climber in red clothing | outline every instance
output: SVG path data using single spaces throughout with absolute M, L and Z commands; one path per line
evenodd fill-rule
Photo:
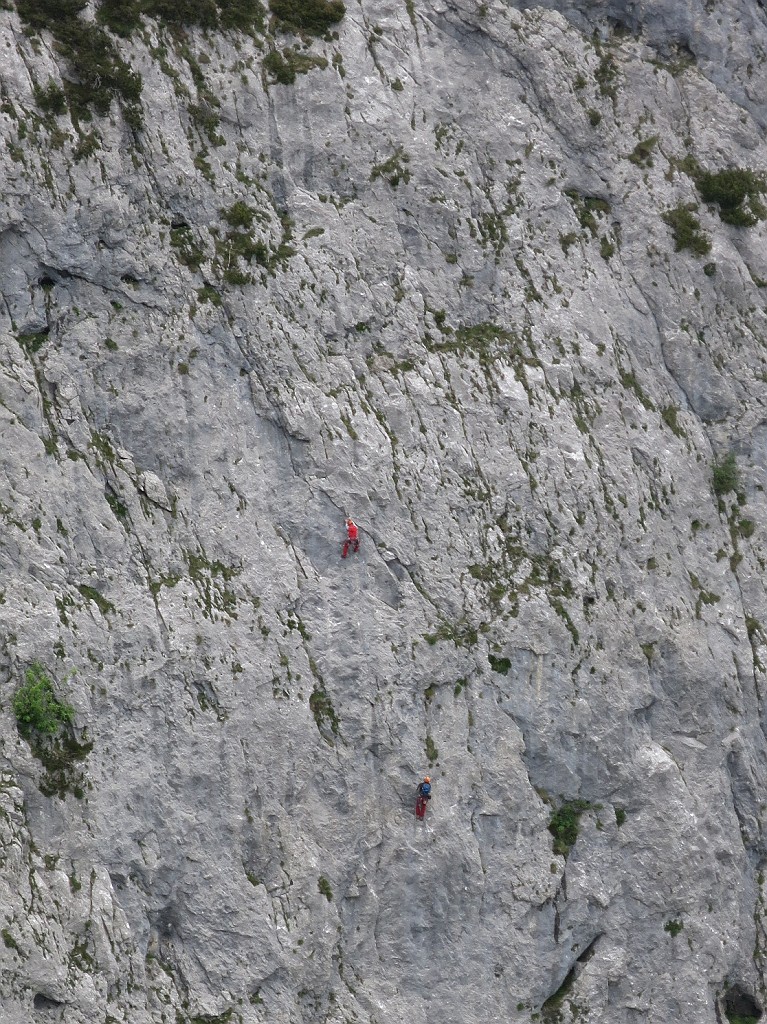
M 342 554 L 342 558 L 346 558 L 350 548 L 351 547 L 353 553 L 357 553 L 359 549 L 359 543 L 358 528 L 351 518 L 346 519 L 347 538 L 343 545 Z
M 418 820 L 423 821 L 424 819 L 428 804 L 431 798 L 431 787 L 430 778 L 427 774 L 418 786 L 417 791 L 415 809 L 415 815 Z

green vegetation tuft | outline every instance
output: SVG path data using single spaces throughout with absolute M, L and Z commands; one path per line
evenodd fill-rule
M 725 1014 L 729 1024 L 758 1024 L 761 1018 L 761 1013 L 752 1014 L 746 1013 L 741 1013 L 729 1009 L 726 1005 L 725 1010 Z
M 633 391 L 645 409 L 654 410 L 655 408 L 654 404 L 644 391 L 633 373 L 621 370 L 619 374 L 621 383 L 624 387 Z
M 589 230 L 593 238 L 598 235 L 598 216 L 607 215 L 612 211 L 609 202 L 598 197 L 581 194 L 577 189 L 567 189 L 564 193 L 571 202 L 577 217 L 582 228 Z
M 561 1024 L 563 1005 L 565 999 L 571 991 L 575 975 L 575 965 L 569 970 L 559 988 L 546 999 L 541 1008 L 540 1018 L 544 1024 Z M 533 1014 L 533 1020 L 538 1015 Z M 578 1015 L 573 1014 L 573 1020 Z M 577 1005 L 571 1002 L 571 1006 Z
M 35 98 L 41 109 L 54 115 L 63 114 L 68 106 L 74 121 L 89 120 L 94 112 L 102 117 L 108 115 L 113 99 L 122 102 L 126 124 L 139 130 L 143 123 L 140 102 L 142 79 L 120 56 L 113 40 L 113 34 L 127 39 L 141 31 L 143 17 L 153 18 L 162 23 L 175 27 L 196 26 L 210 30 L 263 31 L 265 11 L 260 0 L 101 0 L 96 11 L 96 22 L 81 17 L 87 6 L 86 0 L 16 0 L 17 14 L 32 32 L 47 30 L 54 38 L 57 50 L 75 74 L 65 76 L 62 88 L 51 82 L 45 89 L 35 88 Z
M 653 157 L 653 152 L 659 140 L 659 136 L 655 135 L 639 141 L 628 158 L 632 163 L 644 168 L 650 168 L 654 166 Z
M 735 492 L 739 489 L 740 481 L 737 465 L 734 454 L 730 453 L 720 461 L 714 463 L 712 473 L 712 483 L 714 494 L 719 497 L 729 492 Z
M 664 924 L 664 930 L 670 934 L 672 938 L 679 934 L 683 929 L 683 923 L 680 921 L 671 919 Z
M 200 264 L 205 260 L 205 253 L 201 246 L 196 242 L 188 225 L 184 224 L 177 227 L 172 227 L 170 233 L 170 244 L 176 251 L 179 262 L 195 272 L 200 269 Z
M 327 878 L 321 875 L 318 879 L 318 889 L 321 894 L 324 895 L 329 902 L 333 900 L 333 892 L 330 884 Z
M 600 56 L 600 62 L 595 72 L 595 76 L 601 95 L 615 99 L 616 94 L 616 82 L 618 75 L 618 66 L 613 56 L 609 53 L 602 53 Z
M 47 86 L 43 88 L 38 85 L 34 86 L 34 94 L 35 100 L 39 108 L 45 112 L 56 116 L 64 114 L 67 108 L 65 91 L 51 80 Z
M 223 301 L 220 294 L 216 289 L 209 285 L 205 285 L 197 291 L 197 296 L 198 302 L 202 304 L 209 302 L 216 307 L 221 306 Z
M 40 791 L 46 796 L 58 795 L 62 800 L 69 791 L 78 798 L 84 797 L 85 782 L 83 773 L 77 766 L 91 751 L 93 744 L 89 742 L 78 742 L 70 730 L 62 731 L 74 721 L 74 708 L 57 699 L 50 679 L 42 665 L 35 661 L 25 672 L 25 681 L 14 694 L 12 705 L 20 735 L 26 739 L 33 753 L 45 770 L 39 784 Z
M 51 681 L 44 668 L 39 662 L 33 662 L 25 674 L 25 681 L 14 694 L 12 705 L 19 731 L 27 739 L 34 733 L 51 736 L 55 735 L 62 725 L 73 722 L 74 710 L 70 705 L 62 703 L 57 699 Z
M 269 0 L 269 7 L 277 22 L 277 27 L 284 31 L 303 32 L 318 36 L 325 35 L 331 27 L 342 20 L 346 12 L 345 4 L 339 0 Z
M 298 74 L 306 74 L 315 68 L 325 69 L 328 65 L 327 60 L 323 57 L 302 53 L 290 47 L 286 47 L 283 51 L 275 50 L 269 52 L 263 61 L 264 70 L 268 73 L 272 82 L 286 85 L 293 84 Z
M 438 759 L 438 749 L 434 743 L 433 738 L 427 734 L 425 741 L 425 751 L 427 759 L 430 765 L 432 765 L 436 763 Z
M 747 539 L 751 537 L 754 533 L 756 524 L 752 519 L 741 518 L 738 523 L 737 529 L 742 538 Z
M 152 18 L 163 24 L 175 27 L 198 27 L 210 30 L 235 30 L 247 33 L 264 31 L 265 10 L 260 0 L 102 0 L 97 13 L 98 20 L 117 35 L 127 39 L 141 29 L 142 16 Z
M 409 155 L 400 146 L 390 158 L 383 162 L 374 166 L 371 171 L 370 178 L 371 182 L 381 177 L 388 181 L 391 187 L 396 188 L 402 180 L 406 185 L 410 179 L 410 172 L 406 166 L 410 159 Z
M 677 407 L 670 405 L 661 409 L 661 417 L 663 421 L 672 431 L 675 435 L 681 438 L 686 437 L 686 432 L 681 426 L 678 421 L 678 415 L 679 411 Z
M 553 852 L 566 858 L 577 839 L 581 814 L 586 810 L 594 809 L 594 805 L 582 798 L 563 802 L 560 807 L 552 812 L 548 828 L 554 838 L 553 847 Z
M 102 117 L 108 114 L 113 99 L 118 99 L 132 109 L 131 117 L 140 119 L 140 109 L 137 105 L 141 95 L 141 77 L 120 57 L 109 36 L 100 25 L 86 21 L 80 17 L 86 5 L 84 0 L 16 0 L 17 11 L 22 20 L 33 31 L 48 30 L 55 39 L 59 53 L 76 73 L 76 80 L 65 79 L 63 91 L 74 121 L 89 120 L 93 111 Z M 63 104 L 54 92 L 46 97 L 59 111 Z M 44 93 L 39 98 L 47 101 Z
M 237 200 L 230 208 L 223 208 L 219 211 L 222 217 L 232 228 L 243 228 L 248 230 L 252 228 L 256 212 L 253 208 L 243 201 Z
M 695 183 L 704 202 L 718 205 L 720 218 L 724 222 L 735 226 L 744 227 L 754 226 L 758 221 L 767 218 L 767 208 L 760 198 L 767 190 L 767 181 L 764 177 L 747 169 L 731 168 L 716 172 L 699 172 L 695 177 Z
M 510 659 L 502 657 L 497 657 L 491 654 L 488 655 L 488 660 L 492 670 L 500 674 L 507 675 L 511 668 L 511 663 Z
M 49 335 L 48 328 L 42 331 L 28 334 L 22 334 L 17 336 L 17 340 L 28 356 L 35 353 L 47 342 Z
M 339 729 L 339 720 L 328 694 L 322 687 L 315 687 L 309 699 L 309 706 L 319 730 L 322 732 L 323 727 L 327 722 L 333 735 L 338 735 Z
M 85 584 L 77 586 L 79 591 L 83 597 L 97 605 L 102 615 L 106 616 L 109 613 L 114 613 L 116 609 L 114 605 L 107 599 L 101 595 L 99 591 L 95 588 Z M 127 510 L 123 505 L 122 507 L 127 515 Z
M 711 251 L 711 242 L 701 229 L 700 221 L 694 215 L 694 211 L 698 208 L 693 204 L 681 204 L 676 207 L 665 212 L 662 216 L 664 221 L 671 227 L 676 253 L 686 249 L 690 250 L 693 254 L 703 256 Z

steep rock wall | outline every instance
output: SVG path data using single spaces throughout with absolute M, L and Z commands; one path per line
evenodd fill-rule
M 696 173 L 766 165 L 755 83 L 764 82 L 765 12 L 745 3 L 729 21 L 730 56 L 716 64 L 721 11 L 684 6 L 697 35 L 679 38 L 669 5 L 554 11 L 447 2 L 365 3 L 350 7 L 334 38 L 301 41 L 283 33 L 172 32 L 153 21 L 116 47 L 143 79 L 140 128 L 118 103 L 90 122 L 40 109 L 40 90 L 77 77 L 46 31 L 29 38 L 15 11 L 0 13 L 2 68 L 2 500 L 3 1012 L 8 1021 L 526 1021 L 722 1021 L 725 1004 L 757 1014 L 763 987 L 764 666 L 765 287 L 765 224 L 735 228 L 699 199 Z M 74 711 L 75 757 L 57 771 L 18 733 L 11 700 L 30 664 L 40 661 Z M 691 205 L 708 253 L 678 250 L 664 213 Z M 320 61 L 289 85 L 275 82 L 264 55 L 287 47 Z M 426 829 L 412 820 L 413 784 L 429 769 L 435 786 Z M 360 554 L 340 561 L 345 512 L 361 524 Z M 552 835 L 567 809 L 580 821 L 574 845 Z M 731 454 L 738 472 L 733 490 L 713 474 Z

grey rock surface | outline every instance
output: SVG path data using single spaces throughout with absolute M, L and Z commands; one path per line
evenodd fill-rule
M 169 29 L 152 20 L 115 46 L 142 78 L 143 128 L 132 126 L 119 102 L 90 121 L 41 109 L 40 91 L 76 76 L 47 31 L 29 35 L 16 11 L 0 10 L 0 851 L 0 1006 L 6 1022 L 163 1024 L 556 1022 L 721 1024 L 729 1010 L 757 1019 L 765 1000 L 765 842 L 767 603 L 764 589 L 767 462 L 767 227 L 729 225 L 699 196 L 695 169 L 764 168 L 766 10 L 753 2 L 477 4 L 468 0 L 361 0 L 326 39 Z M 75 719 L 61 734 L 79 755 L 53 769 L 18 730 L 12 700 L 32 663 L 41 663 Z M 678 250 L 666 213 L 689 205 L 711 251 Z M 317 62 L 291 84 L 275 83 L 263 57 L 287 46 Z M 435 786 L 425 828 L 413 820 L 414 785 L 427 770 Z M 340 560 L 346 513 L 361 525 L 360 553 Z M 552 835 L 569 810 L 578 825 L 573 844 Z M 730 455 L 738 473 L 733 489 L 720 481 Z

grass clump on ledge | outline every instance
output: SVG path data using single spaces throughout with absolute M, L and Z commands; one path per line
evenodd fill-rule
M 329 729 L 333 736 L 338 736 L 340 722 L 329 696 L 323 687 L 315 687 L 309 699 L 309 706 L 319 730 L 322 734 L 323 729 Z
M 749 169 L 730 168 L 716 172 L 699 172 L 695 178 L 696 185 L 703 201 L 710 204 L 718 204 L 720 220 L 728 224 L 740 227 L 754 226 L 758 221 L 767 218 L 767 209 L 761 199 L 767 190 L 767 180 Z
M 255 31 L 262 32 L 264 28 L 264 8 L 260 0 L 102 0 L 97 13 L 98 19 L 117 35 L 128 38 L 140 28 L 142 15 L 155 19 L 162 24 L 178 27 L 197 27 L 209 30 L 237 30 L 248 33 Z
M 273 83 L 289 85 L 294 83 L 298 74 L 306 74 L 314 68 L 326 69 L 329 62 L 324 58 L 300 53 L 288 46 L 284 51 L 274 50 L 268 53 L 263 61 L 263 67 L 270 76 Z
M 345 4 L 340 0 L 269 0 L 269 7 L 276 19 L 279 28 L 285 31 L 302 32 L 317 36 L 325 35 L 333 25 L 341 21 L 346 13 Z
M 89 120 L 93 111 L 102 117 L 108 114 L 113 98 L 119 98 L 126 105 L 125 118 L 134 127 L 141 127 L 141 110 L 138 104 L 141 93 L 141 76 L 133 71 L 119 55 L 107 33 L 99 25 L 85 21 L 79 16 L 86 6 L 86 0 L 15 0 L 19 16 L 32 32 L 49 31 L 54 38 L 57 50 L 72 68 L 76 81 L 65 81 L 63 92 L 74 120 Z M 37 97 L 44 110 L 47 104 L 53 113 L 63 113 L 63 106 L 58 93 L 43 92 Z
M 651 168 L 654 166 L 653 157 L 653 152 L 659 140 L 659 136 L 655 135 L 639 141 L 630 155 L 629 153 L 628 160 L 642 168 Z
M 681 204 L 676 207 L 665 212 L 662 216 L 664 221 L 671 227 L 676 253 L 686 249 L 699 256 L 705 255 L 711 251 L 711 242 L 702 230 L 700 222 L 693 212 L 698 208 L 693 204 Z
M 553 852 L 566 858 L 577 839 L 581 814 L 587 810 L 594 809 L 594 805 L 587 801 L 580 798 L 563 802 L 551 815 L 548 828 L 554 838 L 553 847 Z
M 734 454 L 730 453 L 720 461 L 713 464 L 712 484 L 715 495 L 720 497 L 729 492 L 737 492 L 740 484 L 739 474 Z
M 87 0 L 15 0 L 18 15 L 31 32 L 49 31 L 54 38 L 57 50 L 70 66 L 73 74 L 65 79 L 63 90 L 55 85 L 35 91 L 37 102 L 46 113 L 63 114 L 65 102 L 75 120 L 89 120 L 93 113 L 106 117 L 114 98 L 123 102 L 126 122 L 135 130 L 143 127 L 142 112 L 139 102 L 142 89 L 142 79 L 120 56 L 110 33 L 127 39 L 140 31 L 142 17 L 152 18 L 161 24 L 177 28 L 194 27 L 210 30 L 232 30 L 250 33 L 264 31 L 265 13 L 261 0 L 101 0 L 96 10 L 96 22 L 86 21 L 81 16 L 87 6 Z
M 72 723 L 74 716 L 74 710 L 70 705 L 60 702 L 55 694 L 51 681 L 40 662 L 35 662 L 26 670 L 24 682 L 14 694 L 12 705 L 19 731 L 27 739 L 34 733 L 50 736 L 55 735 L 63 724 Z
M 438 750 L 431 735 L 427 735 L 425 741 L 425 748 L 426 756 L 430 766 L 435 764 L 437 762 L 439 755 Z
M 25 674 L 25 681 L 14 694 L 12 705 L 20 735 L 28 742 L 32 753 L 41 763 L 43 770 L 38 786 L 42 794 L 48 797 L 57 796 L 62 800 L 70 793 L 78 799 L 84 798 L 87 785 L 82 765 L 94 745 L 84 734 L 81 740 L 76 739 L 72 725 L 74 718 L 74 708 L 58 699 L 45 668 L 38 662 L 33 662 Z

